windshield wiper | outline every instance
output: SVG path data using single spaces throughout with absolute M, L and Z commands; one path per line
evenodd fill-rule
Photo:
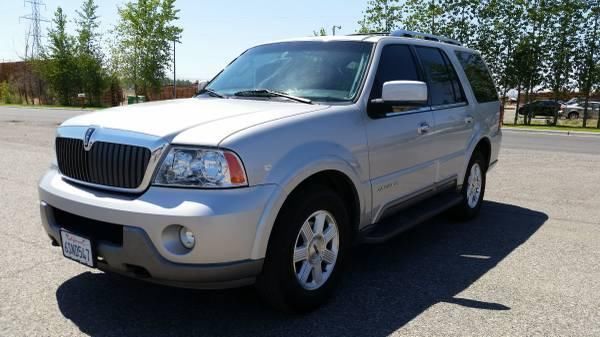
M 203 88 L 199 93 L 200 94 L 207 93 L 211 96 L 221 98 L 226 98 L 225 96 L 217 92 L 212 89 L 207 88 Z
M 276 91 L 269 89 L 258 89 L 254 90 L 248 90 L 236 92 L 233 96 L 246 97 L 281 97 L 296 101 L 302 103 L 308 104 L 312 104 L 312 101 L 309 99 L 291 95 L 283 92 Z

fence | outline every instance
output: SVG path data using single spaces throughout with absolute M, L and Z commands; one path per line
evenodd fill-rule
M 163 86 L 158 93 L 150 94 L 149 100 L 153 101 L 156 100 L 166 100 L 175 98 L 173 94 L 173 86 Z M 190 86 L 180 86 L 176 87 L 176 98 L 189 98 L 194 96 L 197 90 L 197 84 L 194 84 Z

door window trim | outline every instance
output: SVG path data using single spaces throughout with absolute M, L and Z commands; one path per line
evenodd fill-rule
M 378 118 L 383 118 L 394 117 L 402 115 L 408 115 L 417 114 L 425 112 L 432 111 L 432 108 L 429 106 L 422 106 L 422 107 L 406 110 L 405 111 L 393 112 L 386 113 L 384 116 Z
M 468 106 L 468 103 L 466 102 L 459 102 L 457 103 L 447 104 L 432 106 L 431 109 L 433 111 L 445 110 L 454 108 Z

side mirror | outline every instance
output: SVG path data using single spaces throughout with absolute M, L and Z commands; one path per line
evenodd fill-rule
M 391 102 L 414 104 L 423 104 L 427 102 L 428 96 L 428 89 L 426 83 L 418 81 L 390 81 L 383 84 L 381 101 L 393 103 Z
M 205 80 L 203 81 L 198 82 L 197 89 L 196 95 L 197 94 L 198 94 L 204 90 L 208 84 L 210 82 Z

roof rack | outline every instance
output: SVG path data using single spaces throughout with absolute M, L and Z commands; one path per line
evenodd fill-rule
M 397 37 L 418 38 L 426 40 L 440 42 L 460 46 L 463 44 L 457 40 L 441 36 L 425 33 L 400 29 L 394 31 L 390 33 L 384 32 L 379 32 L 357 33 L 347 35 L 349 36 L 392 36 Z
M 459 46 L 463 46 L 459 41 L 441 36 L 430 34 L 418 32 L 410 31 L 408 30 L 400 29 L 394 31 L 389 34 L 391 36 L 401 37 L 416 38 L 420 38 L 426 40 L 441 42 Z
M 387 36 L 391 35 L 387 32 L 369 32 L 365 33 L 357 33 L 347 34 L 347 36 L 374 36 L 372 35 L 379 36 Z

